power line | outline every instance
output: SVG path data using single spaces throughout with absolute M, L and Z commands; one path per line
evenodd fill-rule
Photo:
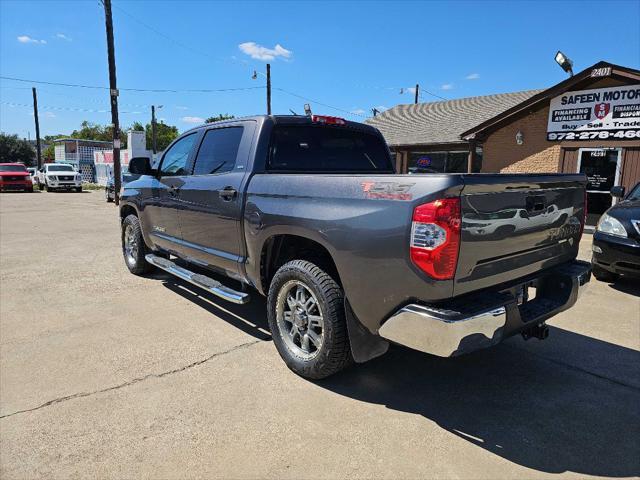
M 421 87 L 421 91 L 419 92 L 421 97 L 424 98 L 424 94 L 427 94 L 445 101 L 449 100 L 449 99 L 433 93 L 422 88 Z
M 368 118 L 367 116 L 360 114 L 351 112 L 347 110 L 337 107 L 315 100 L 303 96 L 286 90 L 278 87 L 274 87 L 274 90 L 277 90 L 287 94 L 307 101 L 313 103 L 327 107 L 350 115 L 364 118 Z
M 150 30 L 156 34 L 177 45 L 190 51 L 209 58 L 215 60 L 220 60 L 204 52 L 194 48 L 171 37 L 168 35 L 134 16 L 117 5 L 113 5 L 113 7 L 127 16 L 141 25 L 145 27 Z
M 152 89 L 130 88 L 119 88 L 120 91 L 140 92 L 161 93 L 213 93 L 224 92 L 241 91 L 263 89 L 267 87 L 263 86 L 254 86 L 252 87 L 242 87 L 213 89 Z M 41 84 L 77 88 L 97 89 L 104 90 L 109 90 L 109 87 L 103 86 L 97 86 L 78 84 L 74 84 L 55 82 L 51 82 L 38 80 L 18 78 L 14 77 L 0 76 L 0 79 L 29 83 Z
M 47 106 L 39 106 L 40 110 L 72 111 L 84 112 L 95 113 L 109 113 L 109 109 L 93 109 L 83 108 L 69 107 Z M 9 106 L 14 107 L 25 107 L 30 109 L 33 108 L 33 105 L 11 102 L 4 102 L 3 100 L 0 104 Z M 124 111 L 120 113 L 127 114 L 141 114 L 144 112 L 136 111 Z

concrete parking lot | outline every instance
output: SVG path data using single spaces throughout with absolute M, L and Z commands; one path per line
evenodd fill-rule
M 632 477 L 640 474 L 640 286 L 629 281 L 611 285 L 595 281 L 577 306 L 553 319 L 550 338 L 543 342 L 513 338 L 498 347 L 456 359 L 440 359 L 395 346 L 387 355 L 323 381 L 309 382 L 288 371 L 270 341 L 263 300 L 257 296 L 248 306 L 229 305 L 159 272 L 143 279 L 129 274 L 120 255 L 117 208 L 104 202 L 101 192 L 0 194 L 0 477 L 5 478 L 346 478 L 541 478 L 559 474 L 570 477 Z M 580 256 L 589 258 L 590 236 L 584 236 Z

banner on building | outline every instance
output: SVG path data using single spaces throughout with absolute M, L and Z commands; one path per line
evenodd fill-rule
M 547 131 L 547 140 L 554 141 L 566 140 L 570 141 L 620 139 L 640 139 L 640 85 L 624 86 L 567 92 L 551 100 Z

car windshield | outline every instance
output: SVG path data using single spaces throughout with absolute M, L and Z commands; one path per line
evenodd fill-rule
M 630 193 L 627 198 L 627 200 L 636 201 L 640 200 L 640 183 L 638 183 Z
M 70 165 L 50 165 L 47 167 L 48 171 L 74 171 L 72 166 Z
M 26 168 L 22 165 L 0 165 L 0 172 L 26 172 Z

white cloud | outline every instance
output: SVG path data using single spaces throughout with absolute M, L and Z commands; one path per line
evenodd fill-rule
M 447 83 L 448 84 L 443 84 L 440 88 L 443 90 L 452 90 L 454 88 L 453 84 Z
M 253 42 L 240 43 L 238 47 L 241 51 L 252 58 L 255 59 L 264 61 L 273 60 L 278 57 L 285 59 L 288 59 L 292 56 L 293 52 L 284 48 L 280 44 L 276 44 L 274 48 L 272 49 L 262 46 Z
M 28 43 L 41 44 L 47 44 L 46 40 L 41 40 L 30 37 L 26 35 L 21 35 L 17 37 L 18 42 L 28 44 Z
M 366 111 L 360 108 L 357 108 L 353 110 L 352 109 L 350 113 L 357 115 L 362 115 L 366 113 Z
M 388 109 L 389 108 L 383 105 L 380 105 L 375 107 L 378 111 L 384 111 Z
M 186 116 L 181 118 L 182 122 L 194 124 L 201 124 L 205 122 L 205 119 L 200 117 L 192 116 Z
M 179 110 L 188 110 L 188 107 L 179 105 L 176 105 L 175 108 Z
M 480 74 L 476 73 L 471 73 L 464 78 L 467 80 L 475 80 L 480 78 Z
M 55 113 L 48 111 L 46 112 L 44 112 L 44 117 L 49 118 L 56 118 L 56 117 Z
M 63 33 L 57 33 L 55 36 L 56 38 L 70 42 L 72 41 L 72 38 L 68 36 Z

